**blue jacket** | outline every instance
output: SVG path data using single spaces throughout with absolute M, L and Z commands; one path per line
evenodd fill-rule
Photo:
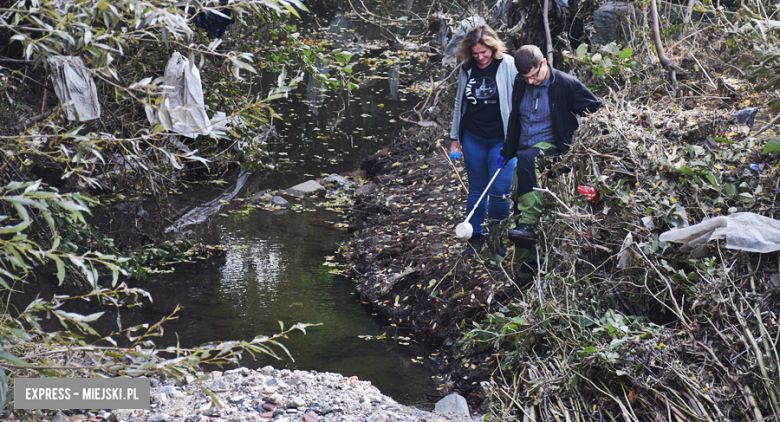
M 576 116 L 585 113 L 594 113 L 604 105 L 582 83 L 575 78 L 550 67 L 552 80 L 548 89 L 550 113 L 555 140 L 558 150 L 562 154 L 568 151 L 574 133 L 580 125 Z M 517 74 L 512 95 L 512 105 L 506 139 L 499 154 L 506 159 L 510 159 L 516 156 L 519 144 L 521 126 L 517 113 L 519 109 L 519 105 L 526 91 L 526 80 Z

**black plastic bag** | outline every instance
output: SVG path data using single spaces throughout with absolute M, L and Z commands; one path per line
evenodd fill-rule
M 193 22 L 196 27 L 204 29 L 207 31 L 207 37 L 210 39 L 222 38 L 227 26 L 235 23 L 232 9 L 225 7 L 228 3 L 228 0 L 219 0 L 219 11 L 230 18 L 227 18 L 210 11 L 201 11 L 196 13 L 193 19 Z M 194 12 L 194 8 L 188 5 L 185 9 L 191 16 Z

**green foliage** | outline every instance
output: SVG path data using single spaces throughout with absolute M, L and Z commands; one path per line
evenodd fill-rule
M 65 179 L 81 187 L 127 189 L 156 193 L 168 191 L 160 185 L 169 182 L 168 174 L 188 167 L 226 165 L 237 159 L 250 165 L 261 166 L 266 156 L 263 134 L 267 132 L 273 118 L 280 118 L 271 107 L 273 101 L 287 96 L 308 72 L 331 90 L 354 85 L 356 79 L 350 75 L 350 53 L 328 51 L 328 45 L 303 38 L 292 21 L 305 6 L 299 0 L 242 0 L 230 4 L 240 31 L 239 39 L 207 40 L 193 28 L 186 12 L 170 0 L 108 2 L 99 0 L 68 3 L 64 8 L 55 0 L 44 0 L 33 4 L 18 2 L 0 11 L 0 28 L 22 45 L 24 58 L 30 68 L 46 73 L 49 58 L 60 55 L 80 56 L 96 81 L 105 124 L 114 125 L 106 132 L 97 132 L 91 123 L 76 125 L 48 117 L 19 131 L 18 137 L 7 141 L 6 150 L 12 151 L 12 164 L 0 170 L 4 174 L 17 167 L 23 172 L 34 173 L 43 169 L 62 172 Z M 209 110 L 225 112 L 233 125 L 226 130 L 231 142 L 200 136 L 188 145 L 168 143 L 168 131 L 174 123 L 169 113 L 160 107 L 163 100 L 161 76 L 167 59 L 175 50 L 188 58 L 190 65 L 198 67 L 204 82 L 204 99 Z M 0 86 L 20 96 L 27 81 L 39 78 L 41 87 L 48 76 L 27 70 L 14 72 L 0 66 Z M 274 87 L 263 86 L 259 93 L 246 95 L 248 75 L 254 78 L 270 72 L 277 73 Z M 23 107 L 25 99 L 8 95 L 11 104 Z M 317 63 L 333 63 L 328 72 L 322 72 Z M 101 176 L 117 172 L 123 176 L 109 180 Z M 160 121 L 151 128 L 148 122 L 158 116 Z M 17 176 L 9 173 L 5 180 L 16 180 Z M 45 37 L 37 37 L 38 33 L 51 33 Z
M 780 138 L 775 137 L 769 140 L 764 147 L 761 154 L 767 154 L 774 158 L 780 157 Z
M 42 189 L 40 181 L 30 182 L 12 182 L 0 188 L 0 223 L 0 283 L 5 293 L 0 310 L 3 314 L 0 325 L 0 412 L 6 408 L 13 396 L 8 379 L 18 376 L 73 377 L 149 376 L 153 374 L 180 379 L 195 372 L 198 364 L 236 365 L 244 353 L 268 355 L 278 359 L 285 355 L 292 358 L 287 350 L 279 341 L 292 331 L 305 331 L 309 324 L 299 323 L 272 336 L 259 335 L 250 341 L 230 341 L 191 348 L 171 347 L 161 351 L 156 348 L 153 339 L 162 335 L 162 323 L 174 317 L 178 309 L 154 324 L 146 323 L 131 327 L 120 327 L 109 335 L 99 333 L 89 325 L 105 315 L 107 310 L 86 315 L 67 311 L 68 304 L 77 301 L 95 301 L 101 308 L 109 310 L 142 305 L 145 300 L 153 300 L 148 292 L 119 282 L 119 276 L 129 274 L 125 267 L 132 259 L 94 251 L 74 253 L 65 250 L 79 250 L 78 246 L 70 244 L 61 233 L 63 228 L 81 228 L 87 231 L 84 215 L 89 213 L 90 198 L 77 194 L 61 194 L 51 189 Z M 59 284 L 78 276 L 82 295 L 59 294 L 50 299 L 36 298 L 22 310 L 6 307 L 19 284 L 28 282 L 36 267 L 45 268 L 53 262 Z M 153 248 L 148 246 L 135 256 L 134 262 L 140 265 L 159 259 L 169 260 L 188 253 L 191 243 L 179 241 Z M 63 327 L 61 331 L 46 330 L 41 324 L 41 316 L 52 317 Z M 117 340 L 120 336 L 130 340 L 130 347 L 118 347 Z M 102 273 L 110 273 L 111 283 L 99 283 Z
M 634 58 L 634 51 L 631 47 L 620 48 L 614 41 L 606 45 L 594 47 L 592 53 L 589 53 L 589 44 L 581 43 L 572 55 L 569 51 L 565 53 L 565 61 L 577 66 L 589 69 L 591 74 L 599 81 L 603 83 L 608 80 L 620 85 L 632 77 L 640 67 L 639 63 Z
M 0 215 L 0 220 L 7 225 L 0 227 L 0 233 L 8 236 L 0 242 L 0 285 L 11 291 L 13 282 L 23 282 L 33 266 L 50 261 L 56 264 L 58 281 L 61 285 L 64 281 L 66 264 L 76 268 L 90 288 L 97 288 L 98 264 L 112 273 L 112 286 L 116 286 L 120 274 L 127 274 L 120 266 L 127 259 L 95 252 L 87 252 L 80 254 L 64 252 L 70 245 L 62 245 L 59 227 L 86 226 L 83 214 L 89 212 L 87 197 L 77 194 L 60 194 L 53 190 L 42 189 L 40 180 L 33 182 L 12 182 L 0 188 L 0 208 L 4 210 L 4 215 Z M 42 238 L 44 232 L 48 233 L 48 238 Z
M 758 84 L 757 88 L 761 90 L 772 91 L 780 89 L 780 51 L 774 46 L 770 46 L 765 48 L 757 48 L 755 52 L 756 60 L 746 63 L 749 67 L 747 74 L 747 79 L 752 82 Z M 775 98 L 769 102 L 769 106 L 776 111 L 780 111 L 780 98 Z

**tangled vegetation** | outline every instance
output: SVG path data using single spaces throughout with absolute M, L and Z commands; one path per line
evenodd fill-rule
M 507 300 L 500 295 L 513 273 L 511 254 L 501 261 L 489 247 L 477 260 L 464 259 L 452 230 L 465 213 L 460 164 L 451 165 L 436 144 L 440 131 L 406 140 L 363 163 L 377 185 L 374 191 L 356 199 L 356 227 L 365 227 L 344 250 L 362 296 L 396 324 L 412 326 L 449 349 L 441 388 L 465 392 L 477 406 L 484 390 L 488 413 L 501 420 L 572 420 L 678 421 L 767 420 L 780 416 L 780 360 L 777 352 L 780 261 L 776 252 L 758 253 L 725 248 L 725 242 L 711 241 L 691 251 L 659 240 L 659 234 L 711 218 L 745 211 L 779 219 L 780 170 L 777 128 L 777 5 L 759 1 L 741 5 L 739 12 L 692 2 L 699 17 L 691 21 L 666 21 L 661 34 L 671 65 L 660 66 L 648 28 L 633 25 L 627 38 L 600 47 L 584 44 L 563 50 L 564 66 L 578 74 L 604 101 L 605 109 L 584 120 L 571 151 L 549 167 L 540 180 L 549 204 L 541 225 L 540 276 L 531 290 Z M 423 116 L 446 124 L 448 112 Z M 647 4 L 635 4 L 640 15 L 648 16 Z M 440 107 L 446 109 L 446 97 L 435 94 Z
M 297 324 L 271 336 L 258 335 L 254 340 L 156 350 L 153 339 L 163 333 L 163 323 L 174 316 L 132 327 L 122 327 L 118 317 L 114 333 L 98 333 L 89 325 L 99 317 L 109 318 L 109 309 L 147 305 L 153 301 L 147 292 L 127 285 L 128 276 L 142 276 L 150 262 L 179 259 L 202 251 L 191 241 L 171 242 L 139 250 L 122 250 L 88 220 L 100 194 L 131 200 L 147 195 L 163 203 L 170 187 L 189 173 L 203 173 L 237 165 L 263 167 L 265 154 L 264 137 L 274 117 L 272 101 L 282 97 L 308 72 L 329 88 L 346 86 L 351 79 L 340 67 L 325 75 L 312 65 L 321 59 L 347 65 L 349 54 L 328 52 L 301 37 L 295 21 L 306 6 L 296 0 L 234 1 L 228 10 L 215 3 L 205 3 L 196 11 L 234 16 L 237 36 L 212 40 L 191 26 L 195 14 L 173 1 L 0 1 L 0 104 L 2 164 L 0 168 L 0 282 L 2 297 L 0 328 L 0 408 L 5 409 L 13 398 L 13 376 L 133 376 L 155 374 L 178 378 L 194 373 L 197 364 L 236 364 L 243 354 L 289 355 L 278 341 L 292 331 L 306 329 L 307 324 Z M 163 105 L 164 69 L 174 51 L 187 58 L 190 66 L 197 66 L 207 90 L 204 100 L 209 113 L 225 112 L 227 137 L 198 136 L 187 139 L 172 135 L 171 111 Z M 82 121 L 54 96 L 57 80 L 55 61 L 77 56 L 91 79 L 101 111 L 97 119 Z M 52 274 L 73 293 L 38 299 L 19 309 L 12 298 L 26 285 Z M 271 76 L 275 83 L 245 96 L 249 74 Z M 86 316 L 66 311 L 70 302 L 92 302 L 99 311 Z M 47 316 L 58 323 L 53 325 L 41 318 Z
M 362 297 L 396 325 L 407 325 L 445 346 L 442 387 L 467 393 L 476 406 L 485 398 L 489 415 L 505 420 L 765 420 L 780 415 L 778 340 L 778 256 L 727 249 L 716 241 L 689 252 L 657 239 L 662 232 L 707 218 L 747 211 L 778 219 L 780 139 L 777 134 L 778 74 L 778 5 L 758 0 L 733 8 L 690 2 L 697 19 L 665 20 L 660 35 L 670 62 L 660 65 L 650 29 L 636 22 L 650 22 L 647 2 L 635 3 L 640 20 L 630 22 L 625 38 L 600 47 L 559 37 L 562 66 L 577 73 L 605 101 L 605 110 L 584 120 L 573 149 L 545 173 L 541 183 L 550 203 L 541 227 L 540 278 L 530 292 L 509 299 L 500 296 L 513 273 L 511 253 L 502 260 L 490 248 L 475 260 L 465 259 L 451 229 L 465 214 L 462 164 L 448 161 L 440 127 L 405 133 L 395 145 L 363 162 L 372 183 L 357 193 L 353 227 L 361 230 L 343 250 Z M 189 14 L 170 1 L 76 1 L 64 12 L 55 0 L 4 3 L 0 11 L 0 38 L 9 42 L 0 59 L 1 119 L 15 124 L 2 126 L 0 281 L 6 292 L 0 329 L 0 402 L 6 407 L 12 398 L 7 374 L 130 376 L 154 373 L 183 378 L 199 363 L 227 364 L 246 352 L 276 355 L 277 340 L 303 323 L 274 336 L 188 349 L 156 350 L 152 341 L 166 321 L 122 328 L 104 337 L 88 325 L 103 314 L 79 315 L 61 310 L 68 301 L 92 300 L 108 306 L 138 306 L 149 294 L 121 282 L 123 276 L 157 257 L 190 253 L 190 242 L 127 255 L 84 223 L 95 194 L 114 192 L 131 197 L 146 195 L 164 199 L 170 183 L 190 174 L 236 165 L 265 167 L 263 137 L 274 117 L 271 101 L 286 94 L 306 70 L 327 87 L 354 87 L 348 52 L 326 52 L 319 43 L 304 39 L 292 18 L 303 5 L 289 0 L 236 1 L 232 7 L 240 29 L 234 38 L 211 41 L 188 26 Z M 227 120 L 238 116 L 242 122 L 228 129 L 230 140 L 201 136 L 183 143 L 169 135 L 173 123 L 162 106 L 162 71 L 174 50 L 197 66 L 210 89 L 204 98 L 210 112 L 225 111 Z M 50 57 L 78 54 L 96 81 L 104 118 L 87 122 L 70 122 L 50 91 Z M 444 72 L 427 86 L 413 78 L 413 91 L 432 93 L 403 119 L 423 126 L 448 126 L 455 73 Z M 81 289 L 82 293 L 35 301 L 23 310 L 7 306 L 14 289 L 45 271 Z M 522 18 L 496 23 L 511 44 L 519 43 Z M 268 71 L 274 84 L 261 83 L 246 97 L 246 75 Z M 53 315 L 66 330 L 55 331 L 41 323 L 41 314 Z M 318 61 L 339 64 L 327 76 L 318 69 Z M 132 343 L 132 349 L 115 347 L 120 334 Z M 363 19 L 385 22 L 388 17 L 364 13 Z M 253 38 L 272 41 L 260 46 L 240 41 Z M 735 115 L 748 108 L 758 108 L 744 119 Z M 592 188 L 597 194 L 579 195 L 580 186 Z M 391 43 L 401 49 L 408 45 L 397 37 Z

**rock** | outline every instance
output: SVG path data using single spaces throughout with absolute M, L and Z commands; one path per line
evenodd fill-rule
M 390 419 L 386 412 L 382 411 L 373 414 L 366 419 L 366 422 L 384 422 Z
M 309 181 L 296 185 L 290 188 L 285 190 L 285 192 L 291 195 L 298 197 L 323 194 L 325 193 L 325 188 L 314 180 L 309 180 Z
M 364 200 L 372 196 L 377 187 L 377 185 L 373 183 L 367 183 L 357 188 L 354 195 L 357 200 Z
M 248 397 L 245 395 L 237 395 L 229 398 L 229 401 L 232 403 L 238 403 L 242 401 Z
M 218 416 L 220 408 L 213 403 L 207 407 L 203 408 L 202 409 L 202 414 L 208 416 Z
M 127 420 L 133 415 L 133 411 L 128 409 L 119 409 L 112 411 L 108 418 L 109 421 L 118 422 Z M 78 416 L 84 416 L 82 415 L 75 415 Z
M 239 374 L 246 377 L 250 375 L 251 371 L 250 369 L 245 367 L 235 369 L 231 370 L 225 372 L 225 375 L 234 375 Z M 280 197 L 272 197 L 274 198 L 278 198 Z M 284 200 L 285 199 L 281 198 L 280 199 Z M 285 202 L 287 202 L 286 199 Z
M 351 183 L 346 177 L 336 174 L 332 174 L 324 179 L 324 182 L 329 185 L 340 188 L 348 187 Z
M 274 404 L 279 405 L 283 404 L 284 400 L 285 400 L 283 396 L 281 394 L 275 393 L 265 398 L 266 402 L 267 401 Z
M 70 415 L 69 420 L 72 422 L 82 422 L 86 420 L 86 416 L 82 414 L 79 414 L 71 416 Z M 111 419 L 111 416 L 113 416 L 113 412 L 112 414 L 108 416 L 110 417 L 107 419 L 116 421 L 118 419 Z
M 293 205 L 285 199 L 279 196 L 274 196 L 270 198 L 269 204 L 277 208 L 287 209 L 291 209 Z
M 273 366 L 268 365 L 259 370 L 260 371 L 266 375 L 268 375 L 272 374 L 275 370 L 275 368 L 273 368 Z
M 306 401 L 299 397 L 296 397 L 292 399 L 288 405 L 293 408 L 301 408 L 306 406 Z
M 436 402 L 435 411 L 439 413 L 452 413 L 465 415 L 469 415 L 468 405 L 465 399 L 457 393 L 453 393 Z
M 601 45 L 605 45 L 612 41 L 620 41 L 626 35 L 631 33 L 631 28 L 629 24 L 629 20 L 636 22 L 636 16 L 631 16 L 636 14 L 636 10 L 631 4 L 621 1 L 615 2 L 605 2 L 593 15 L 592 23 L 593 31 L 590 37 L 594 44 Z
M 397 404 L 367 381 L 362 381 L 355 377 L 345 377 L 340 374 L 282 370 L 265 367 L 260 374 L 252 370 L 244 371 L 240 369 L 218 374 L 199 374 L 200 379 L 207 378 L 207 382 L 195 380 L 193 385 L 156 384 L 152 392 L 160 396 L 181 398 L 164 404 L 153 403 L 150 410 L 104 410 L 99 415 L 114 422 L 152 422 L 173 421 L 196 422 L 281 421 L 296 422 L 343 421 L 427 421 L 442 420 L 441 416 L 418 409 Z M 217 407 L 211 396 L 204 393 L 199 387 L 219 383 L 226 391 L 214 392 L 215 398 L 225 407 Z M 469 416 L 449 415 L 446 419 L 451 422 L 461 422 L 470 420 Z M 276 388 L 276 393 L 266 395 L 260 391 L 264 388 Z M 83 415 L 77 420 L 58 420 L 58 422 L 85 422 Z M 272 380 L 275 385 L 267 387 L 266 383 Z
M 230 388 L 229 384 L 227 382 L 220 380 L 221 381 L 216 381 L 208 384 L 205 386 L 209 389 L 214 392 L 224 392 L 229 390 Z
M 167 402 L 168 398 L 167 394 L 163 394 L 157 393 L 151 395 L 151 402 L 154 403 L 162 404 Z
M 69 422 L 69 418 L 66 416 L 60 411 L 58 411 L 54 416 L 52 419 L 52 422 Z

